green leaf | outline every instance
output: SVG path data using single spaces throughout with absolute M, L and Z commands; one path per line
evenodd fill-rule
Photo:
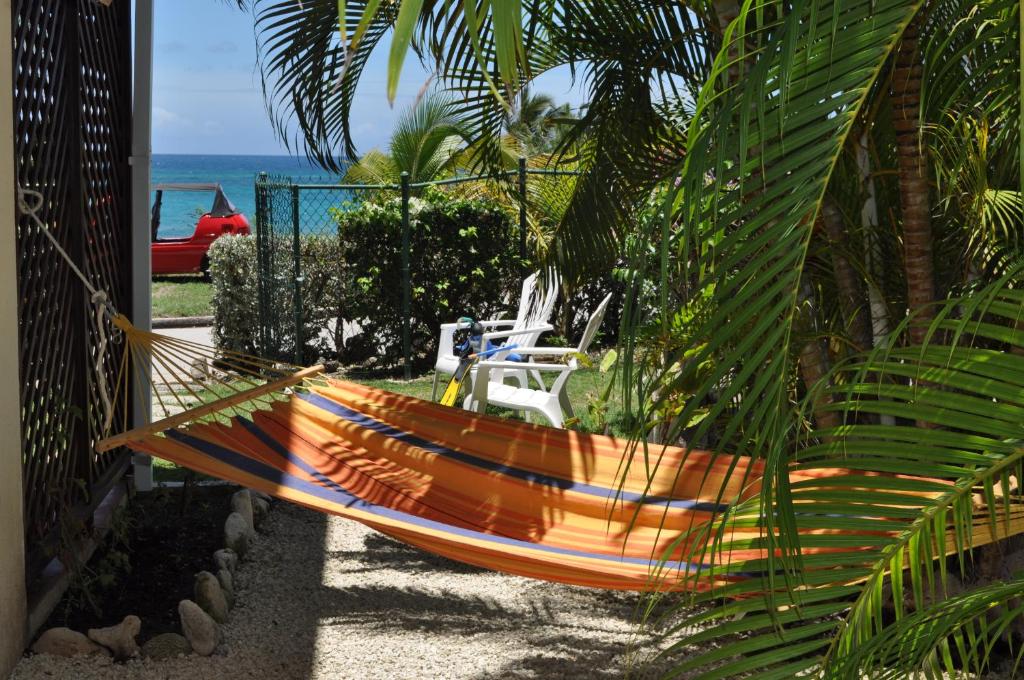
M 605 373 L 609 372 L 614 367 L 618 360 L 618 353 L 614 348 L 606 352 L 600 363 L 600 372 Z
M 403 63 L 412 41 L 413 34 L 424 0 L 402 0 L 397 19 L 395 23 L 388 63 L 387 82 L 387 97 L 390 104 L 394 103 Z

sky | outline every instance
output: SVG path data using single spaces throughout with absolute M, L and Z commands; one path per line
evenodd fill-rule
M 282 155 L 289 153 L 275 135 L 265 109 L 257 64 L 253 14 L 221 0 L 155 0 L 153 99 L 153 153 Z M 363 74 L 351 114 L 355 141 L 360 152 L 386 147 L 391 128 L 401 109 L 412 103 L 429 76 L 411 53 L 406 60 L 393 109 L 385 97 L 387 45 L 381 45 L 373 54 Z M 544 74 L 534 89 L 552 95 L 556 101 L 579 105 L 579 87 L 574 88 L 567 71 Z

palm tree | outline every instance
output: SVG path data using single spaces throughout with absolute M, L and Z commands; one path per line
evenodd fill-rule
M 571 111 L 567 104 L 557 105 L 551 96 L 543 94 L 533 94 L 528 88 L 524 88 L 513 102 L 505 117 L 504 126 L 506 133 L 518 143 L 520 155 L 529 157 L 538 154 L 551 154 L 559 147 L 559 143 L 567 133 L 566 126 L 572 120 Z
M 900 195 L 909 307 L 913 320 L 910 326 L 910 340 L 917 344 L 924 342 L 931 318 L 935 292 L 929 177 L 927 155 L 922 143 L 921 116 L 921 92 L 923 69 L 920 50 L 920 31 L 925 13 L 919 12 L 904 30 L 896 56 L 892 79 L 893 124 L 896 134 Z
M 430 92 L 419 99 L 399 117 L 391 136 L 388 153 L 375 150 L 368 152 L 348 168 L 343 181 L 367 184 L 399 184 L 402 173 L 406 173 L 412 183 L 429 181 L 451 174 L 457 164 L 465 142 L 465 132 L 450 100 L 440 93 Z
M 677 11 L 676 4 L 639 1 L 577 4 L 530 1 L 523 6 L 536 18 L 524 24 L 511 20 L 519 3 L 494 3 L 497 21 L 464 13 L 469 5 L 432 0 L 421 3 L 378 2 L 353 0 L 344 3 L 345 37 L 339 35 L 338 3 L 331 0 L 257 0 L 255 4 L 260 61 L 268 107 L 281 137 L 327 169 L 339 169 L 338 157 L 357 157 L 349 119 L 352 101 L 371 52 L 390 49 L 388 91 L 394 94 L 406 50 L 413 43 L 437 74 L 438 83 L 450 92 L 459 115 L 467 120 L 467 146 L 475 148 L 474 170 L 494 171 L 504 168 L 508 158 L 503 132 L 516 98 L 533 77 L 561 66 L 580 67 L 589 91 L 588 103 L 560 146 L 572 149 L 584 173 L 557 231 L 566 233 L 562 248 L 552 250 L 563 270 L 590 271 L 611 263 L 643 196 L 672 173 L 682 156 L 688 106 L 680 98 L 695 101 L 719 45 L 718 34 L 704 30 L 711 16 L 702 8 L 698 14 Z M 384 41 L 393 34 L 390 48 Z
M 940 555 L 1019 530 L 1019 501 L 1010 481 L 1021 460 L 1021 338 L 1018 332 L 1021 208 L 1019 0 L 799 0 L 783 3 L 635 0 L 583 3 L 526 0 L 522 3 L 347 2 L 344 39 L 311 39 L 333 29 L 332 1 L 268 2 L 261 12 L 265 72 L 277 83 L 275 111 L 295 109 L 309 154 L 321 158 L 348 136 L 346 113 L 365 58 L 393 27 L 389 87 L 393 92 L 405 53 L 412 44 L 459 100 L 481 163 L 500 163 L 494 139 L 516 94 L 547 69 L 568 64 L 585 74 L 588 105 L 569 136 L 583 141 L 580 168 L 550 252 L 563 267 L 595 268 L 615 257 L 650 189 L 676 176 L 659 211 L 661 242 L 662 267 L 653 273 L 663 318 L 699 298 L 707 311 L 693 318 L 687 337 L 639 387 L 639 407 L 652 414 L 676 386 L 689 392 L 665 439 L 698 421 L 686 441 L 712 441 L 721 455 L 763 457 L 766 471 L 757 495 L 700 529 L 717 538 L 705 553 L 686 556 L 706 568 L 760 574 L 713 592 L 698 635 L 679 634 L 680 673 L 700 668 L 715 676 L 756 672 L 779 678 L 805 673 L 852 678 L 863 669 L 907 671 L 958 663 L 981 668 L 999 624 L 1020 612 L 1010 602 L 1021 584 L 1015 579 L 972 590 L 941 602 L 927 591 L 950 580 Z M 763 537 L 744 547 L 762 549 L 765 558 L 731 566 L 713 563 L 734 522 L 761 528 Z M 830 486 L 790 488 L 788 471 L 795 465 L 830 469 L 840 463 L 850 471 Z M 707 650 L 706 641 L 747 633 L 744 641 Z M 882 591 L 887 582 L 895 612 L 884 617 Z M 805 404 L 816 411 L 817 430 L 809 430 Z M 827 371 L 821 357 L 840 360 L 855 358 Z M 966 182 L 961 167 L 975 169 L 977 181 Z M 709 480 L 708 498 L 720 493 Z

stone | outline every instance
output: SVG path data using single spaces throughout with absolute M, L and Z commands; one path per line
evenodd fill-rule
M 260 499 L 264 501 L 269 505 L 273 500 L 272 496 L 264 492 L 253 489 L 249 489 L 250 494 L 253 500 Z
M 124 660 L 137 655 L 139 648 L 135 639 L 141 629 L 141 621 L 138 616 L 130 615 L 125 617 L 121 623 L 114 626 L 88 630 L 88 638 L 110 650 L 116 660 Z
M 254 519 L 257 525 L 257 526 L 263 522 L 269 514 L 270 506 L 269 502 L 261 498 L 254 497 L 252 500 Z
M 233 574 L 235 573 L 238 563 L 238 556 L 233 550 L 225 548 L 215 551 L 213 558 L 217 571 L 223 570 L 227 570 Z
M 189 368 L 190 377 L 197 382 L 202 382 L 208 377 L 210 373 L 208 364 L 205 358 L 200 357 L 192 360 L 190 363 Z
M 31 647 L 32 651 L 37 654 L 48 654 L 65 657 L 70 657 L 96 654 L 109 655 L 108 649 L 96 643 L 83 634 L 65 627 L 50 628 L 42 634 Z
M 248 522 L 242 515 L 237 512 L 232 512 L 225 521 L 224 530 L 225 546 L 235 552 L 240 558 L 245 556 L 249 546 L 249 541 L 251 528 Z
M 229 609 L 225 595 L 216 576 L 209 572 L 203 571 L 197 574 L 195 578 L 194 590 L 195 602 L 218 623 L 226 623 L 228 619 Z
M 191 644 L 185 637 L 176 633 L 165 633 L 153 637 L 142 646 L 141 651 L 143 657 L 156 660 L 172 658 L 190 654 L 192 650 Z
M 235 598 L 235 594 L 233 582 L 233 575 L 228 569 L 221 569 L 216 574 L 217 578 L 229 607 L 230 608 L 234 606 Z
M 244 489 L 237 492 L 232 495 L 230 505 L 232 512 L 240 514 L 247 523 L 250 539 L 255 535 L 255 521 L 252 500 L 249 490 Z
M 184 636 L 190 644 L 193 651 L 200 656 L 208 656 L 213 653 L 219 643 L 220 633 L 217 623 L 197 604 L 190 600 L 182 600 L 179 604 L 178 611 Z

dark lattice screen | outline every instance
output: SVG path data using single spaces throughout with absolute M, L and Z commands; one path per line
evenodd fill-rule
M 130 151 L 131 67 L 130 1 L 116 0 L 108 8 L 91 0 L 17 0 L 13 3 L 15 134 L 18 183 L 42 193 L 46 199 L 40 216 L 96 287 L 107 291 L 117 309 L 128 309 L 130 298 L 130 194 L 128 156 Z M 127 465 L 125 452 L 97 455 L 91 449 L 104 420 L 97 387 L 101 378 L 113 386 L 122 345 L 108 347 L 100 373 L 95 366 L 98 354 L 95 315 L 84 287 L 26 218 L 18 219 L 22 436 L 25 488 L 26 539 L 32 567 L 59 541 L 64 517 L 85 517 Z

